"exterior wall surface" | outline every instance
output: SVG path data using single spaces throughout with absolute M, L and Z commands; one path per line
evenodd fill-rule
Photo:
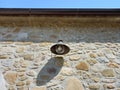
M 0 69 L 4 76 L 8 90 L 120 90 L 120 30 L 119 25 L 117 28 L 113 27 L 103 27 L 102 25 L 99 27 L 94 27 L 93 23 L 92 22 L 90 27 L 81 27 L 77 28 L 73 27 L 62 27 L 58 28 L 34 27 L 23 26 L 19 27 L 15 26 L 0 26 Z M 70 52 L 67 54 L 62 56 L 58 56 L 51 53 L 50 48 L 52 45 L 56 44 L 58 40 L 62 40 L 61 39 L 65 42 L 64 43 L 70 47 Z

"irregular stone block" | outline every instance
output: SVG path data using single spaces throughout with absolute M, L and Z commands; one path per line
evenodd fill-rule
M 115 74 L 113 70 L 114 69 L 105 69 L 101 72 L 103 76 L 108 77 L 114 77 L 115 75 Z
M 95 84 L 90 84 L 89 87 L 90 90 L 99 90 L 100 86 L 100 84 L 99 84 L 93 83 Z
M 31 45 L 33 43 L 31 42 L 15 42 L 15 45 Z
M 27 87 L 22 86 L 24 87 L 18 87 L 17 90 L 29 90 L 29 88 Z
M 98 63 L 94 64 L 92 67 L 91 65 L 91 70 L 96 73 L 96 72 L 100 72 L 104 70 L 105 68 L 105 66 L 100 63 Z
M 34 77 L 36 74 L 37 73 L 33 70 L 29 70 L 26 74 L 29 76 Z
M 38 86 L 34 87 L 30 90 L 47 90 L 46 87 L 41 86 L 43 87 L 36 87 Z
M 32 81 L 30 80 L 26 80 L 26 85 L 30 85 Z
M 24 51 L 24 47 L 19 47 L 16 49 L 16 53 L 23 53 Z
M 114 62 L 110 62 L 108 65 L 108 67 L 113 68 L 119 68 L 119 65 L 118 64 Z
M 68 77 L 68 81 L 67 79 L 65 90 L 84 90 L 84 88 L 81 82 L 80 83 L 80 79 L 79 81 L 78 79 L 74 77 L 70 77 L 69 79 Z
M 104 84 L 104 88 L 110 89 L 114 89 L 115 88 L 115 84 L 111 83 L 112 84 Z
M 115 59 L 116 57 L 112 54 L 105 54 L 108 59 Z
M 0 55 L 0 59 L 7 59 L 9 57 L 6 55 Z
M 91 65 L 93 65 L 97 63 L 97 60 L 93 59 L 90 59 L 86 61 Z
M 72 61 L 76 61 L 80 59 L 80 56 L 78 55 L 72 55 L 74 56 L 70 56 L 70 60 Z
M 116 79 L 114 78 L 110 78 L 112 79 L 103 79 L 102 82 L 107 83 L 112 83 L 116 82 Z
M 5 76 L 4 76 L 7 82 L 12 85 L 13 83 L 14 85 L 17 79 L 17 73 L 12 71 L 7 71 L 9 72 L 6 72 Z
M 68 76 L 73 74 L 73 72 L 74 74 L 73 69 L 65 67 L 63 67 L 61 71 L 62 76 L 63 75 L 67 75 Z
M 91 58 L 96 58 L 98 56 L 96 54 L 92 53 L 89 54 Z
M 97 60 L 101 63 L 108 63 L 109 61 L 110 60 L 105 57 L 98 57 Z
M 24 86 L 26 84 L 22 81 L 20 81 L 16 83 L 16 86 Z
M 25 81 L 28 77 L 26 76 L 21 76 L 23 77 L 19 77 L 20 82 L 21 81 Z
M 8 87 L 8 90 L 16 90 L 14 86 L 13 87 L 12 85 Z
M 87 62 L 81 61 L 76 67 L 77 70 L 85 70 L 85 71 L 89 70 L 89 64 Z
M 27 54 L 23 56 L 25 60 L 29 60 L 32 61 L 34 59 L 34 55 L 32 54 Z

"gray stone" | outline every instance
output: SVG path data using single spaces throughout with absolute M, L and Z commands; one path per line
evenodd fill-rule
M 105 54 L 108 59 L 115 59 L 116 57 L 112 54 Z
M 120 59 L 114 59 L 115 62 L 120 65 Z
M 105 83 L 112 83 L 116 82 L 116 79 L 114 78 L 106 78 L 108 79 L 103 79 L 102 82 Z
M 92 67 L 91 65 L 91 70 L 96 73 L 96 72 L 100 72 L 104 70 L 105 68 L 105 66 L 100 63 L 98 63 L 94 64 Z
M 110 60 L 105 57 L 98 57 L 97 60 L 101 63 L 108 63 L 109 61 Z
M 1 63 L 3 66 L 8 67 L 12 67 L 13 63 L 14 63 L 13 59 L 8 59 L 6 60 L 2 60 Z

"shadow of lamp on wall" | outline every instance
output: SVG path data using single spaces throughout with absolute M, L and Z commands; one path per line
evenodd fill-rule
M 41 86 L 44 85 L 51 80 L 56 76 L 57 76 L 61 69 L 63 65 L 64 61 L 63 57 L 61 56 L 60 55 L 62 55 L 67 54 L 70 50 L 70 49 L 67 45 L 63 44 L 63 41 L 61 40 L 59 40 L 57 44 L 54 45 L 50 48 L 51 52 L 57 55 L 59 55 L 58 57 L 53 57 L 48 60 L 48 61 L 40 71 L 37 76 L 37 78 L 36 82 L 37 86 Z

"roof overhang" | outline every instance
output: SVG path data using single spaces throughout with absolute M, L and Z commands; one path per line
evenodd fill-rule
M 120 28 L 120 9 L 32 9 L 30 8 L 26 9 L 8 8 L 10 9 L 5 8 L 1 8 L 0 11 L 0 26 L 5 26 L 10 27 L 8 26 L 17 27 L 15 26 L 19 27 L 23 26 L 24 27 L 30 26 L 28 27 L 57 27 L 55 28 L 62 27 L 85 27 L 85 28 L 89 27 L 102 28 L 100 27 L 115 28 Z
M 35 8 L 37 9 L 33 8 L 0 8 L 0 16 L 120 16 L 120 10 L 119 8 L 117 9 L 118 8 L 114 9 L 98 9 L 100 8 L 96 9 L 78 9 L 80 8 L 76 9 L 77 8 L 72 9 L 60 8 L 62 9 L 58 8 L 52 8 L 54 9 L 50 8 L 51 9 L 45 8 Z

